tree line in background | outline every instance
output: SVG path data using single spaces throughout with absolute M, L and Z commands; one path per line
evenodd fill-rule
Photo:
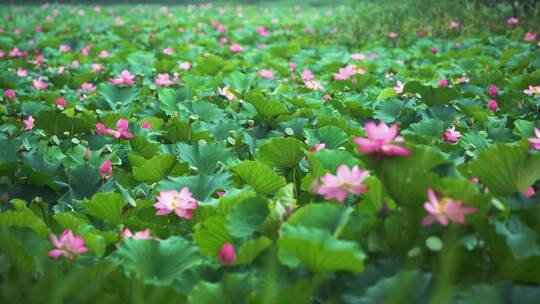
M 524 15 L 530 16 L 534 15 L 535 10 L 536 12 L 538 0 L 475 0 L 489 6 L 494 6 L 502 4 L 507 4 L 511 6 L 513 11 L 514 15 L 519 15 L 520 13 Z

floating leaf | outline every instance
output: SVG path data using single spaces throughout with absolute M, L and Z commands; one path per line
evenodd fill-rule
M 170 115 L 174 113 L 179 111 L 178 103 L 179 103 L 191 100 L 192 93 L 190 87 L 184 87 L 180 89 L 164 88 L 158 88 L 158 94 L 161 108 L 165 113 Z
M 416 81 L 406 82 L 406 84 L 404 87 L 404 91 L 410 93 L 417 94 L 421 94 L 421 100 L 430 106 L 446 104 L 450 102 L 459 98 L 459 93 L 455 88 L 443 87 L 435 88 L 431 86 L 423 86 L 420 82 Z
M 197 247 L 187 240 L 177 237 L 171 237 L 165 240 L 136 240 L 132 238 L 123 240 L 118 247 L 117 251 L 118 255 L 122 260 L 121 265 L 127 274 L 140 278 L 147 284 L 160 285 L 169 285 L 186 270 L 203 262 L 202 258 L 198 254 Z
M 285 225 L 281 230 L 279 241 L 279 258 L 282 263 L 290 267 L 296 267 L 303 265 L 313 272 L 318 273 L 343 270 L 359 272 L 363 270 L 363 261 L 366 257 L 362 250 L 356 243 L 349 241 L 344 241 L 336 239 L 328 231 L 315 228 L 309 228 L 298 226 Z
M 227 189 L 230 183 L 230 174 L 222 172 L 215 175 L 202 175 L 182 177 L 170 177 L 167 179 L 161 181 L 158 185 L 158 190 L 166 190 L 175 189 L 179 191 L 184 187 L 187 186 L 197 200 L 205 202 L 213 195 L 216 190 L 221 189 Z
M 411 155 L 407 157 L 386 157 L 376 163 L 376 171 L 379 178 L 388 192 L 396 202 L 401 205 L 419 205 L 423 203 L 427 197 L 427 189 L 433 181 L 433 177 L 432 169 L 447 162 L 442 156 L 429 147 L 423 146 L 417 146 L 411 151 Z
M 133 176 L 136 180 L 141 181 L 153 183 L 153 182 L 157 182 L 165 178 L 171 172 L 173 168 L 176 163 L 176 157 L 171 154 L 159 154 L 161 155 L 156 155 L 149 160 L 145 160 L 141 165 L 137 166 L 133 169 Z
M 245 183 L 253 187 L 258 193 L 265 194 L 272 194 L 286 185 L 286 181 L 284 177 L 280 176 L 269 167 L 264 164 L 253 161 L 245 161 L 232 168 L 233 172 L 237 174 Z
M 0 212 L 0 227 L 26 227 L 30 228 L 36 232 L 41 235 L 47 235 L 48 231 L 47 227 L 41 218 L 37 216 L 31 211 L 28 209 L 21 211 L 10 211 Z
M 276 138 L 272 139 L 260 146 L 257 156 L 260 161 L 272 167 L 289 168 L 295 167 L 305 154 L 302 149 L 306 146 L 297 139 L 290 137 L 286 138 Z
M 295 211 L 291 217 L 287 221 L 287 225 L 309 227 L 321 229 L 333 233 L 338 227 L 342 212 L 338 206 L 328 203 L 322 203 L 320 204 L 309 204 Z
M 263 224 L 269 213 L 268 206 L 268 200 L 260 195 L 255 197 L 251 197 L 236 204 L 227 216 L 227 227 L 232 236 L 239 238 L 248 238 L 259 226 Z
M 394 89 L 392 88 L 386 88 L 382 90 L 381 91 L 376 99 L 378 100 L 382 100 L 390 98 L 393 98 L 398 96 Z
M 122 210 L 125 205 L 124 200 L 120 194 L 112 192 L 107 193 L 99 193 L 93 196 L 91 200 L 83 204 L 87 213 L 97 218 L 108 221 L 115 225 L 120 223 L 121 220 Z
M 239 303 L 246 303 L 248 295 L 252 292 L 254 285 L 251 279 L 246 274 L 228 274 L 218 283 L 212 283 L 204 281 L 199 282 L 191 291 L 187 302 L 191 304 L 208 303 L 218 304 Z
M 348 139 L 347 134 L 341 129 L 335 126 L 326 126 L 315 130 L 313 129 L 304 129 L 306 136 L 312 146 L 317 143 L 324 143 L 326 149 L 336 149 L 346 143 Z
M 111 110 L 115 110 L 119 107 L 123 106 L 128 105 L 135 99 L 136 99 L 140 91 L 135 87 L 122 88 L 116 85 L 108 83 L 102 83 L 97 86 L 96 91 L 105 98 Z
M 490 147 L 480 154 L 469 166 L 472 176 L 479 178 L 485 184 L 486 184 L 491 192 L 498 195 L 507 195 L 518 192 L 525 192 L 529 186 L 540 179 L 540 155 L 532 155 L 528 153 L 528 145 L 524 144 L 519 145 L 505 144 L 498 144 Z
M 199 247 L 202 254 L 211 257 L 216 257 L 224 243 L 232 242 L 232 236 L 228 233 L 226 219 L 222 216 L 213 216 L 208 218 L 198 226 L 194 230 L 193 238 Z
M 252 92 L 254 93 L 247 94 L 246 99 L 255 109 L 260 116 L 264 119 L 270 118 L 277 115 L 281 115 L 288 114 L 288 110 L 286 105 L 277 101 L 272 99 L 268 99 L 263 96 L 262 93 L 258 93 Z
M 150 142 L 145 136 L 141 135 L 136 135 L 129 141 L 132 149 L 144 157 L 148 159 L 152 158 L 154 155 L 159 154 L 159 143 L 155 142 Z
M 218 144 L 196 145 L 190 145 L 183 143 L 177 143 L 177 149 L 179 158 L 184 161 L 188 162 L 190 166 L 196 168 L 199 173 L 205 175 L 210 175 L 214 173 L 218 162 L 224 163 L 231 158 L 235 157 L 234 153 L 223 146 Z
M 244 264 L 251 264 L 255 258 L 261 254 L 264 251 L 272 245 L 272 241 L 265 236 L 255 239 L 249 240 L 242 245 L 238 250 L 236 259 L 233 264 L 235 265 Z

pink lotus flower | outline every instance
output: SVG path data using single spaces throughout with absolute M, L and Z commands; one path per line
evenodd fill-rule
M 219 33 L 226 32 L 227 29 L 226 29 L 225 25 L 222 24 L 214 20 L 211 21 L 213 27 L 217 30 L 215 31 L 221 32 Z
M 31 131 L 34 127 L 34 121 L 35 121 L 33 117 L 32 116 L 28 116 L 28 118 L 23 120 L 23 122 L 25 125 L 24 131 Z
M 235 251 L 233 245 L 230 243 L 225 243 L 221 248 L 219 252 L 218 257 L 219 262 L 225 265 L 229 265 L 231 264 L 235 261 L 236 257 Z
M 129 139 L 133 137 L 133 134 L 128 131 L 129 123 L 127 119 L 122 118 L 118 120 L 116 124 L 117 133 L 116 133 L 112 135 L 117 138 L 123 137 L 127 139 Z
M 264 69 L 259 71 L 259 75 L 264 78 L 272 80 L 276 80 L 275 79 L 274 73 L 270 70 L 269 70 Z
M 67 45 L 63 44 L 65 45 L 60 45 L 59 47 L 59 51 L 62 52 L 69 52 L 71 51 L 71 47 L 68 45 Z
M 493 99 L 488 102 L 487 107 L 489 110 L 493 111 L 493 112 L 497 110 L 498 106 L 497 100 Z
M 64 70 L 64 67 L 61 66 L 60 68 L 59 66 L 56 73 L 58 74 L 62 74 Z M 47 71 L 52 73 L 54 71 L 52 67 L 48 67 L 47 70 Z
M 168 47 L 169 48 L 165 48 L 163 51 L 163 54 L 169 55 L 173 55 L 174 54 L 174 50 L 172 48 Z
M 301 78 L 305 81 L 309 81 L 314 79 L 314 76 L 311 71 L 312 70 L 306 69 L 300 73 Z
M 58 105 L 63 106 L 61 107 L 65 108 L 67 107 L 67 103 L 65 99 L 62 97 L 58 97 L 60 98 L 56 99 L 55 104 Z
M 362 61 L 366 59 L 366 55 L 362 53 L 354 53 L 356 54 L 352 54 L 351 53 L 350 58 L 354 60 L 358 60 Z
M 533 41 L 537 39 L 538 37 L 538 33 L 527 32 L 524 37 L 524 41 Z
M 540 95 L 540 86 L 533 86 L 529 85 L 528 89 L 524 89 L 523 92 L 524 93 L 529 96 L 535 95 Z
M 133 134 L 128 131 L 128 128 L 129 124 L 128 120 L 122 118 L 117 121 L 116 126 L 116 130 L 108 129 L 103 123 L 99 122 L 96 125 L 96 134 L 107 134 L 111 135 L 116 138 L 119 138 L 124 137 L 125 139 L 129 139 L 133 137 Z
M 114 130 L 108 129 L 103 123 L 99 122 L 96 125 L 96 134 L 111 134 L 115 131 Z
M 306 87 L 307 88 L 313 90 L 323 90 L 324 88 L 320 81 L 314 80 L 310 80 L 312 81 L 305 81 L 304 83 Z
M 461 26 L 459 22 L 455 21 L 451 21 L 449 27 L 451 29 L 459 29 L 460 27 Z
M 118 78 L 113 79 L 112 78 L 110 82 L 117 85 L 123 85 L 132 86 L 134 83 L 135 76 L 132 74 L 127 70 L 123 70 L 119 75 Z
M 191 63 L 187 62 L 183 62 L 179 64 L 179 68 L 183 70 L 187 70 L 191 69 L 192 66 Z
M 534 132 L 536 137 L 528 138 L 527 140 L 531 143 L 531 147 L 536 150 L 540 150 L 540 131 L 538 128 L 534 128 Z
M 85 150 L 84 154 L 83 155 L 83 159 L 87 161 L 89 160 L 91 155 L 91 151 L 89 147 L 88 146 Z
M 132 238 L 136 240 L 153 239 L 151 236 L 151 232 L 150 229 L 139 231 L 134 234 L 127 228 L 126 228 L 122 231 L 121 235 L 123 239 L 127 239 Z
M 326 146 L 326 144 L 324 143 L 319 143 L 317 144 L 316 144 L 309 150 L 313 153 L 315 153 L 325 148 Z
M 35 79 L 32 81 L 33 85 L 34 88 L 39 90 L 40 89 L 44 89 L 44 90 L 48 88 L 48 83 L 44 81 L 43 81 L 42 77 L 38 77 L 40 78 Z
M 12 89 L 7 89 L 6 91 L 5 89 L 4 95 L 6 99 L 10 100 L 15 98 L 16 96 L 16 94 L 14 90 Z
M 263 37 L 265 37 L 269 35 L 271 33 L 264 27 L 257 27 L 256 29 L 256 33 Z
M 528 187 L 526 191 L 523 194 L 526 198 L 530 198 L 534 196 L 536 192 L 535 191 L 533 187 L 531 186 L 532 187 Z
M 461 132 L 457 131 L 455 131 L 455 126 L 450 127 L 452 128 L 447 129 L 445 133 L 444 134 L 444 140 L 447 142 L 458 142 L 458 138 L 461 136 Z
M 357 165 L 350 169 L 345 165 L 343 164 L 339 166 L 335 175 L 328 173 L 321 177 L 322 185 L 317 187 L 317 194 L 322 195 L 328 200 L 334 198 L 341 202 L 345 201 L 346 198 L 349 193 L 356 195 L 366 192 L 369 187 L 362 182 L 369 176 L 369 171 L 359 169 Z
M 398 127 L 396 123 L 388 127 L 384 121 L 381 121 L 379 125 L 373 122 L 367 122 L 365 125 L 365 130 L 367 138 L 358 137 L 353 139 L 354 142 L 359 145 L 359 152 L 366 154 L 375 153 L 388 155 L 409 156 L 410 152 L 408 149 L 400 145 L 394 144 L 404 142 L 404 138 L 397 136 L 398 132 Z
M 99 54 L 99 57 L 102 58 L 106 58 L 110 56 L 110 55 L 106 50 L 102 50 Z
M 167 73 L 163 73 L 165 74 L 158 74 L 155 80 L 155 84 L 159 86 L 169 87 L 170 86 L 174 85 L 174 82 L 169 79 L 169 74 Z
M 81 52 L 80 52 L 82 56 L 88 56 L 92 47 L 92 45 L 88 45 L 84 46 L 81 50 Z
M 430 50 L 432 54 L 436 54 L 439 50 L 438 48 L 434 47 L 433 46 Z
M 449 222 L 454 222 L 460 224 L 465 224 L 465 215 L 473 213 L 477 211 L 477 208 L 471 207 L 462 207 L 462 201 L 454 200 L 444 197 L 440 201 L 431 188 L 429 188 L 428 191 L 429 202 L 425 202 L 424 205 L 425 210 L 430 214 L 421 221 L 422 226 L 426 226 L 438 221 L 442 226 L 447 226 Z
M 331 95 L 327 93 L 323 95 L 323 100 L 326 101 L 330 99 L 331 99 Z
M 28 73 L 26 69 L 18 68 L 16 72 L 17 76 L 21 77 L 25 77 L 29 74 Z
M 36 57 L 35 61 L 31 63 L 36 64 L 43 63 L 45 60 L 45 56 L 42 54 L 38 54 Z
M 177 216 L 188 219 L 192 219 L 193 212 L 198 206 L 198 201 L 192 197 L 192 193 L 189 191 L 188 187 L 185 187 L 179 192 L 175 190 L 161 191 L 157 199 L 157 202 L 152 206 L 158 209 L 156 213 L 157 216 L 162 216 L 167 215 L 174 211 Z
M 506 25 L 511 25 L 511 26 L 519 24 L 519 19 L 514 17 L 509 17 L 511 18 L 508 18 L 506 22 L 508 24 Z
M 396 39 L 398 36 L 399 35 L 395 32 L 389 32 L 388 35 L 389 38 L 392 39 Z
M 86 82 L 82 84 L 81 89 L 81 90 L 89 92 L 91 92 L 95 91 L 95 86 L 91 83 L 86 83 Z
M 422 38 L 425 37 L 426 33 L 423 31 L 419 31 L 418 33 L 417 31 L 417 36 L 418 38 Z
M 234 95 L 228 86 L 226 86 L 222 88 L 218 88 L 218 93 L 222 96 L 226 97 L 228 100 L 233 101 L 237 99 L 236 95 Z
M 54 234 L 50 234 L 50 239 L 53 245 L 56 249 L 49 251 L 48 254 L 51 258 L 57 259 L 63 256 L 69 260 L 74 260 L 75 255 L 84 253 L 88 251 L 88 247 L 85 247 L 85 242 L 83 238 L 79 236 L 74 236 L 71 230 L 65 230 L 59 240 Z
M 404 85 L 401 81 L 397 80 L 396 82 L 396 86 L 392 88 L 396 94 L 401 94 L 403 93 Z
M 471 80 L 465 75 L 463 75 L 458 79 L 457 79 L 456 83 L 460 84 L 467 83 Z
M 291 62 L 288 63 L 289 67 L 292 72 L 294 72 L 296 69 L 297 68 L 296 63 L 295 63 L 291 61 Z
M 122 26 L 124 23 L 125 22 L 122 17 L 116 17 L 115 20 L 115 25 L 120 26 Z
M 339 73 L 335 73 L 333 74 L 334 80 L 347 80 L 352 76 L 356 74 L 356 69 L 353 65 L 349 65 L 344 68 L 340 68 L 339 71 Z
M 146 121 L 142 123 L 141 126 L 143 128 L 148 129 L 152 129 L 152 123 L 150 121 Z
M 495 85 L 490 85 L 488 89 L 488 95 L 493 97 L 498 95 L 498 87 Z
M 112 175 L 112 168 L 111 161 L 109 160 L 105 160 L 99 167 L 99 172 L 102 179 L 107 179 L 111 177 Z
M 97 73 L 101 72 L 103 70 L 103 66 L 100 64 L 92 64 L 92 72 Z
M 439 87 L 443 87 L 443 88 L 448 86 L 448 80 L 444 79 L 440 79 L 439 82 Z
M 234 44 L 231 44 L 230 48 L 229 48 L 231 52 L 235 53 L 239 53 L 244 51 L 244 48 L 238 44 L 236 43 L 232 43 Z
M 18 48 L 12 48 L 14 49 L 10 50 L 9 55 L 12 57 L 25 57 L 25 52 L 20 51 L 20 49 Z
M 0 59 L 1 59 L 5 56 L 5 52 L 4 52 L 0 50 Z

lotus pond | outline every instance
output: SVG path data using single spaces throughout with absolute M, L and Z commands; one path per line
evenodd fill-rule
M 451 15 L 413 29 L 408 23 L 358 26 L 348 6 L 312 7 L 204 4 L 185 6 L 3 6 L 0 17 L 0 303 L 540 303 L 540 195 L 536 195 L 540 185 L 540 49 L 537 23 L 507 11 L 482 22 Z M 377 3 L 365 7 L 376 10 Z

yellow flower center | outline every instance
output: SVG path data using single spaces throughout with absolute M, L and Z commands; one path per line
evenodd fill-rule
M 445 197 L 441 199 L 439 203 L 438 208 L 439 213 L 444 214 L 445 212 L 445 208 L 446 204 L 447 204 L 452 201 L 450 198 L 447 198 Z
M 351 186 L 352 185 L 345 181 L 342 181 L 339 186 L 340 188 L 345 189 L 349 189 Z
M 173 208 L 174 209 L 178 208 L 179 206 L 178 204 L 177 206 L 177 201 L 181 200 L 181 196 L 177 195 L 175 195 L 172 201 L 171 205 Z

